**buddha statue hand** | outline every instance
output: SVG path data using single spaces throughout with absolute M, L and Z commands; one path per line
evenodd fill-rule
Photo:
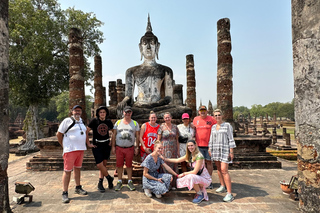
M 131 99 L 130 97 L 126 96 L 122 101 L 117 104 L 117 118 L 119 118 L 119 119 L 123 117 L 123 110 L 125 106 L 130 105 Z

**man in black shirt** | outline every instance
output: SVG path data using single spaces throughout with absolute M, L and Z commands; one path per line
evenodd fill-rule
M 113 177 L 109 175 L 107 168 L 106 169 L 107 162 L 110 158 L 111 146 L 111 142 L 109 134 L 109 130 L 113 130 L 113 125 L 110 119 L 105 119 L 109 113 L 108 109 L 104 106 L 100 106 L 96 112 L 96 118 L 93 119 L 88 126 L 88 132 L 92 129 L 93 133 L 93 143 L 94 147 L 92 149 L 93 154 L 98 168 L 99 168 L 99 177 L 98 190 L 101 192 L 105 192 L 105 189 L 103 185 L 103 180 L 105 176 L 108 181 L 108 185 L 109 189 L 113 189 Z

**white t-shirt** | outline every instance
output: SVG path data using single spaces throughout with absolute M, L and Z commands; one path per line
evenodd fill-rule
M 73 122 L 74 121 L 70 118 L 65 118 L 60 125 L 57 131 L 63 134 L 64 134 L 63 141 L 63 153 L 66 153 L 74 151 L 86 150 L 86 132 L 87 128 L 86 127 L 83 123 L 81 117 L 79 121 L 76 120 L 76 122 L 74 126 L 65 134 L 64 133 Z M 83 132 L 83 134 L 80 133 Z

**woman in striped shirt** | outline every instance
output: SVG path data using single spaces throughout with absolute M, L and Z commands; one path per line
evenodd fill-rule
M 231 192 L 231 179 L 228 170 L 228 166 L 232 161 L 234 157 L 233 150 L 236 146 L 233 136 L 233 130 L 232 126 L 228 123 L 223 121 L 222 111 L 219 109 L 214 110 L 214 114 L 217 124 L 213 125 L 211 130 L 211 134 L 209 142 L 209 153 L 212 159 L 217 167 L 217 171 L 221 186 L 215 192 L 221 193 L 227 191 L 227 195 L 224 197 L 223 201 L 227 202 L 231 202 L 234 198 Z

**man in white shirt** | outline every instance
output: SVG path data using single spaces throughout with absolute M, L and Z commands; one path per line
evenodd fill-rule
M 80 184 L 80 169 L 82 166 L 83 158 L 84 154 L 84 150 L 86 150 L 86 142 L 89 147 L 93 146 L 89 143 L 89 139 L 87 134 L 86 127 L 81 118 L 82 111 L 82 107 L 76 104 L 72 109 L 72 117 L 65 118 L 60 125 L 58 129 L 57 135 L 58 141 L 63 148 L 64 170 L 62 178 L 63 185 L 62 202 L 64 203 L 68 203 L 71 201 L 68 197 L 68 189 L 71 175 L 71 171 L 74 170 L 74 177 L 76 185 L 75 193 L 83 195 L 87 195 L 87 191 L 83 190 Z

